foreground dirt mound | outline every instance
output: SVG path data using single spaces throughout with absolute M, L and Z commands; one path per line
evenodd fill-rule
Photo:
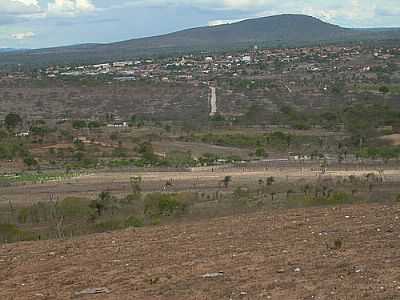
M 66 241 L 50 241 L 5 245 L 0 248 L 0 299 L 256 299 L 400 299 L 400 229 L 399 224 L 400 206 L 363 205 L 334 208 L 323 208 L 282 211 L 269 214 L 263 213 L 215 219 L 209 221 L 164 226 L 97 235 Z

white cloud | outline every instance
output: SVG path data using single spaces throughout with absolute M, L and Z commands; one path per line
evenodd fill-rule
M 305 14 L 318 17 L 326 21 L 335 22 L 340 22 L 346 24 L 361 25 L 366 26 L 376 24 L 378 17 L 382 18 L 389 17 L 400 17 L 400 11 L 399 0 L 305 0 L 301 1 L 297 0 L 288 0 L 284 1 L 278 0 L 126 0 L 123 4 L 114 2 L 116 8 L 126 6 L 140 6 L 144 7 L 157 6 L 169 6 L 174 5 L 178 6 L 182 5 L 195 7 L 208 10 L 224 10 L 238 12 L 249 17 L 265 16 L 288 13 Z M 211 21 L 211 25 L 220 24 L 230 20 L 219 20 Z
M 96 10 L 96 8 L 92 1 L 93 0 L 52 0 L 48 2 L 47 7 L 43 5 L 41 7 L 39 0 L 0 0 L 0 17 L 20 17 L 29 18 L 34 17 L 57 16 L 76 16 L 85 13 L 92 12 Z
M 53 16 L 69 16 L 73 17 L 85 13 L 89 13 L 95 11 L 96 7 L 94 5 L 91 0 L 56 0 L 53 2 L 48 4 L 48 8 L 47 11 L 48 15 Z
M 234 20 L 213 20 L 208 22 L 208 26 L 217 26 L 226 24 L 230 24 L 239 22 L 245 20 L 243 19 L 238 19 Z
M 35 33 L 31 32 L 22 32 L 18 33 L 15 33 L 11 35 L 12 38 L 18 40 L 23 40 L 31 38 L 35 36 Z
M 37 0 L 0 0 L 0 15 L 25 15 L 39 13 L 41 10 L 39 4 Z

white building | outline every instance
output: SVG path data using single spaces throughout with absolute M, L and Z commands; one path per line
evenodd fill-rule
M 133 65 L 133 61 L 123 61 L 119 62 L 115 62 L 113 63 L 113 67 L 124 67 L 131 66 Z
M 247 63 L 251 63 L 252 59 L 251 56 L 245 56 L 243 57 L 242 58 L 242 62 Z
M 100 69 L 107 69 L 111 67 L 109 63 L 104 63 L 106 64 L 101 64 L 93 65 L 93 68 Z

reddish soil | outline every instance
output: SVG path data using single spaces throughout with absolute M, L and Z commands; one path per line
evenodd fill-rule
M 0 248 L 0 299 L 186 299 L 311 299 L 400 299 L 400 228 L 399 224 L 400 206 L 368 205 L 359 205 L 331 208 L 298 209 L 221 218 L 204 221 L 136 229 L 96 235 L 70 240 L 33 242 L 5 245 Z M 74 294 L 88 288 L 107 288 L 109 293 L 78 296 Z M 203 278 L 202 274 L 224 272 L 213 278 Z

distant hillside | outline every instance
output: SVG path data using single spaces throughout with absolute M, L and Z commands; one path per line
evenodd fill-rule
M 247 20 L 236 23 L 210 27 L 194 28 L 159 36 L 136 39 L 107 44 L 89 44 L 34 50 L 16 54 L 12 53 L 0 55 L 0 64 L 6 64 L 23 63 L 28 64 L 37 63 L 70 63 L 103 61 L 128 58 L 143 55 L 153 55 L 177 53 L 198 50 L 217 50 L 246 47 L 256 44 L 273 47 L 284 46 L 293 46 L 320 43 L 344 42 L 364 40 L 400 39 L 400 30 L 393 29 L 385 31 L 348 29 L 327 23 L 313 17 L 302 15 L 280 15 Z
M 0 48 L 0 53 L 4 53 L 17 52 L 26 51 L 25 49 L 21 49 L 7 48 Z

